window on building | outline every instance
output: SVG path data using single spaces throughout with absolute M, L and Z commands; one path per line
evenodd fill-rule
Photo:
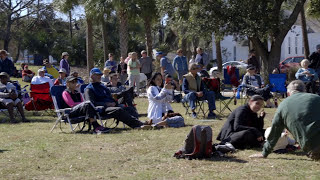
M 295 54 L 298 54 L 298 37 L 295 37 Z
M 288 37 L 288 54 L 291 54 L 291 37 Z
M 234 46 L 234 61 L 236 61 L 236 46 Z

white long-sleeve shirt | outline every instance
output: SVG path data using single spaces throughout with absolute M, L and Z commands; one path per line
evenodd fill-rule
M 162 89 L 158 87 L 154 86 L 150 86 L 147 91 L 148 101 L 149 101 L 148 112 L 148 117 L 150 120 L 151 118 L 153 123 L 157 123 L 161 121 L 162 119 L 162 113 L 166 113 L 168 110 L 172 110 L 172 108 L 170 104 L 168 104 L 172 101 L 173 97 L 173 90 L 169 90 L 164 88 Z
M 31 81 L 31 84 L 43 84 L 48 82 L 51 88 L 53 86 L 53 82 L 49 77 L 43 76 L 45 77 L 38 76 L 34 76 Z

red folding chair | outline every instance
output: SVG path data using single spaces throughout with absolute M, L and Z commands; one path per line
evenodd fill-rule
M 49 83 L 46 83 L 42 84 L 31 84 L 30 91 L 31 89 L 30 94 L 31 100 L 25 105 L 25 109 L 29 111 L 34 110 L 39 111 L 43 110 L 54 109 L 54 106 L 53 101 L 50 94 L 50 87 Z

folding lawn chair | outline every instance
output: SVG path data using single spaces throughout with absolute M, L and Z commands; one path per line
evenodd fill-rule
M 21 87 L 18 81 L 11 81 L 11 82 L 16 88 L 18 94 L 18 98 L 21 100 L 22 104 L 23 105 L 24 105 L 24 101 L 23 97 L 26 96 L 27 96 L 28 93 L 26 91 L 26 87 L 29 85 L 27 85 L 22 88 Z M 0 104 L 0 113 L 4 114 L 7 117 L 9 117 L 8 109 L 1 103 Z M 17 107 L 14 107 L 14 116 L 15 118 L 19 116 L 20 116 L 20 114 L 17 109 Z
M 223 112 L 228 109 L 231 113 L 232 111 L 229 106 L 229 104 L 235 99 L 232 97 L 226 97 L 221 94 L 220 79 L 218 78 L 204 78 L 202 79 L 205 84 L 207 89 L 215 92 L 215 98 L 216 102 L 218 99 L 219 103 L 219 109 L 216 109 L 217 112 L 221 115 L 223 115 Z
M 38 111 L 45 110 L 46 113 L 51 114 L 50 111 L 54 109 L 54 105 L 52 99 L 50 95 L 50 87 L 49 83 L 45 83 L 43 84 L 31 84 L 30 91 L 31 89 L 30 94 L 31 100 L 25 105 L 25 109 L 29 111 L 33 110 Z
M 202 114 L 204 118 L 207 113 L 208 113 L 209 109 L 204 106 L 207 104 L 207 100 L 205 100 L 197 99 L 195 103 L 196 105 L 195 113 L 196 112 L 198 114 Z M 189 103 L 183 99 L 182 98 L 182 102 L 181 100 L 183 107 L 186 109 L 186 113 L 185 114 L 190 116 L 192 114 Z
M 50 132 L 52 132 L 58 124 L 59 122 L 60 124 L 60 128 L 62 132 L 61 122 L 62 123 L 68 123 L 70 126 L 72 132 L 75 132 L 75 130 L 78 126 L 81 132 L 84 129 L 86 121 L 85 120 L 86 116 L 79 116 L 74 118 L 70 118 L 69 115 L 71 111 L 71 108 L 63 108 L 63 100 L 64 102 L 62 95 L 63 92 L 66 88 L 66 86 L 52 86 L 50 90 L 50 91 L 55 109 L 55 113 L 57 114 L 57 119 L 55 123 Z M 82 121 L 83 121 L 83 125 L 81 129 L 80 127 L 80 124 L 77 122 Z M 90 124 L 89 127 L 88 131 L 91 129 Z M 76 124 L 75 128 L 74 126 L 73 128 L 73 124 Z
M 110 119 L 110 117 L 106 116 L 101 116 L 101 113 L 104 108 L 103 106 L 98 106 L 96 107 L 95 107 L 97 111 L 97 117 L 102 123 L 102 120 Z M 104 123 L 104 127 L 112 128 L 113 129 L 117 127 L 119 122 L 114 119 L 114 121 L 109 125 L 108 125 L 106 120 Z M 82 96 L 82 98 L 85 100 L 86 99 L 84 91 L 85 89 L 88 85 L 89 84 L 82 84 L 80 87 L 80 92 Z M 123 126 L 124 127 L 125 127 L 124 123 Z
M 283 98 L 286 95 L 287 91 L 286 86 L 286 82 L 287 78 L 286 74 L 282 73 L 283 74 L 269 74 L 269 81 L 272 86 L 271 91 L 272 92 L 274 92 L 273 95 L 274 104 L 277 106 L 278 102 L 276 101 L 281 99 L 276 95 L 280 94 Z

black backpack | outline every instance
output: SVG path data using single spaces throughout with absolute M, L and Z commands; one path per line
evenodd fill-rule
M 178 159 L 181 158 L 195 159 L 210 158 L 212 155 L 212 131 L 211 127 L 207 126 L 206 126 L 194 125 L 191 130 L 187 136 L 184 146 L 178 151 L 173 155 Z

